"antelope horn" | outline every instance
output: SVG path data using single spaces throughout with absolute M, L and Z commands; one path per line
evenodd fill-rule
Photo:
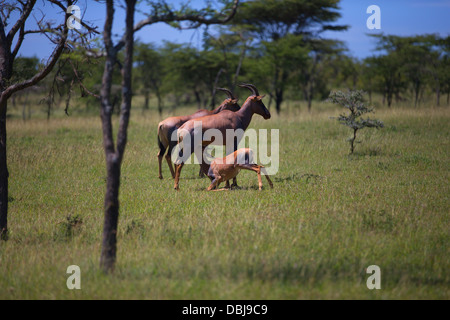
M 233 93 L 229 90 L 225 88 L 216 88 L 216 90 L 219 90 L 225 92 L 229 97 L 229 98 L 234 100 L 236 99 L 233 95 Z
M 252 90 L 253 95 L 258 96 L 259 96 L 259 93 L 257 89 L 254 85 L 250 84 L 245 84 L 243 83 L 237 86 L 241 87 L 246 88 L 250 90 L 251 92 Z

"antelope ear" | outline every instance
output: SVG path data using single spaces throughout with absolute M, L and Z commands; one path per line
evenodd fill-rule
M 266 95 L 261 95 L 263 96 L 256 96 L 257 101 L 258 100 L 262 100 Z
M 230 101 L 234 104 L 236 104 L 237 103 L 239 99 L 233 99 Z

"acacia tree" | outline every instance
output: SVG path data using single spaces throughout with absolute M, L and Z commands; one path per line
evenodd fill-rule
M 226 87 L 230 89 L 233 93 L 238 78 L 240 74 L 243 62 L 249 48 L 248 47 L 252 40 L 250 35 L 246 28 L 238 25 L 230 26 L 219 28 L 219 33 L 216 37 L 208 33 L 205 37 L 204 44 L 204 50 L 221 53 L 218 61 L 221 61 L 221 67 L 216 69 L 219 71 L 217 72 L 212 91 L 212 97 L 210 105 L 212 110 L 216 104 L 215 98 L 216 92 L 221 75 L 224 74 Z
M 334 55 L 338 55 L 344 50 L 342 42 L 334 40 L 320 39 L 322 40 L 310 40 L 305 45 L 309 51 L 307 63 L 301 67 L 300 78 L 300 85 L 304 94 L 304 97 L 307 102 L 308 113 L 310 112 L 312 107 L 312 100 L 319 88 L 324 86 L 323 84 L 325 76 L 323 70 L 326 65 L 326 61 L 330 59 Z
M 102 129 L 103 133 L 103 144 L 105 153 L 107 174 L 107 181 L 104 206 L 104 224 L 100 267 L 105 272 L 113 272 L 116 260 L 117 234 L 119 211 L 119 203 L 118 199 L 120 183 L 121 165 L 127 141 L 127 132 L 131 106 L 134 33 L 146 26 L 159 22 L 164 22 L 180 28 L 196 28 L 203 24 L 219 24 L 228 22 L 236 12 L 239 0 L 227 1 L 220 12 L 209 6 L 200 10 L 190 8 L 184 4 L 181 10 L 173 10 L 165 1 L 149 2 L 151 9 L 144 12 L 150 12 L 148 16 L 134 25 L 134 17 L 136 0 L 126 0 L 125 32 L 118 42 L 114 44 L 112 34 L 112 30 L 114 15 L 114 4 L 112 0 L 106 0 L 106 17 L 103 34 L 105 65 L 100 96 Z M 119 125 L 116 144 L 115 145 L 112 130 L 112 119 L 111 90 L 113 68 L 118 62 L 118 53 L 124 48 L 124 61 L 121 65 L 122 83 L 122 101 L 120 110 Z
M 267 50 L 267 61 L 271 66 L 271 98 L 275 96 L 276 109 L 279 114 L 284 97 L 284 93 L 293 72 L 304 65 L 301 51 L 289 58 L 298 64 L 294 66 L 288 60 L 284 60 L 296 50 L 304 49 L 311 39 L 316 39 L 323 32 L 329 30 L 337 31 L 346 30 L 347 26 L 332 24 L 340 17 L 339 8 L 339 0 L 324 0 L 320 1 L 300 0 L 281 1 L 275 0 L 251 0 L 244 3 L 236 18 L 238 23 L 247 27 L 258 40 L 263 50 Z M 290 35 L 289 39 L 285 38 Z
M 8 101 L 13 94 L 35 85 L 45 78 L 51 72 L 64 50 L 69 48 L 72 41 L 79 40 L 85 40 L 87 35 L 96 31 L 83 22 L 82 26 L 88 30 L 86 33 L 77 32 L 73 38 L 70 37 L 68 24 L 66 23 L 71 14 L 67 12 L 67 7 L 74 4 L 76 1 L 69 0 L 65 1 L 49 0 L 50 3 L 61 9 L 59 24 L 55 24 L 52 20 L 44 21 L 45 17 L 43 14 L 36 30 L 27 29 L 25 25 L 32 12 L 39 10 L 35 8 L 36 0 L 28 1 L 2 1 L 0 9 L 0 239 L 7 240 L 8 236 L 8 183 L 9 175 L 7 163 L 7 143 L 6 120 Z M 13 75 L 17 60 L 16 58 L 25 39 L 28 34 L 39 34 L 44 35 L 51 40 L 54 45 L 53 51 L 46 63 L 27 79 L 20 79 L 14 80 Z M 18 19 L 10 25 L 9 21 L 14 15 L 18 15 Z
M 337 119 L 339 123 L 351 128 L 353 132 L 352 136 L 347 139 L 350 145 L 350 154 L 353 154 L 355 146 L 357 132 L 364 128 L 383 128 L 384 126 L 383 122 L 377 119 L 361 118 L 362 115 L 375 111 L 365 103 L 363 98 L 364 92 L 360 90 L 355 91 L 350 91 L 346 92 L 338 91 L 330 93 L 329 100 L 333 103 L 338 104 L 347 109 L 349 113 L 342 113 Z
M 157 97 L 158 103 L 158 111 L 161 117 L 162 111 L 162 94 L 161 92 L 162 80 L 164 76 L 163 59 L 159 51 L 156 50 L 153 45 L 141 43 L 137 42 L 136 45 L 136 51 L 135 58 L 137 69 L 136 67 L 137 74 L 135 79 L 141 83 L 142 87 L 142 92 L 144 96 L 144 110 L 148 110 L 149 106 L 150 92 L 153 91 Z

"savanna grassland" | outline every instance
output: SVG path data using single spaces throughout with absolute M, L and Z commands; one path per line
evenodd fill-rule
M 8 156 L 10 175 L 9 222 L 10 240 L 0 245 L 0 299 L 353 299 L 450 299 L 450 218 L 449 184 L 450 174 L 450 110 L 446 108 L 406 108 L 380 109 L 375 116 L 386 123 L 382 130 L 363 129 L 354 155 L 349 156 L 349 147 L 345 140 L 351 133 L 329 117 L 340 113 L 335 107 L 323 105 L 311 112 L 290 110 L 267 121 L 255 115 L 250 128 L 280 128 L 280 171 L 273 177 L 274 189 L 269 189 L 266 180 L 262 191 L 257 191 L 257 176 L 251 172 L 242 172 L 238 177 L 242 189 L 222 192 L 205 192 L 209 180 L 197 178 L 198 167 L 193 165 L 184 167 L 180 192 L 174 192 L 167 164 L 163 166 L 164 181 L 158 179 L 156 127 L 160 119 L 157 113 L 132 110 L 128 143 L 122 169 L 117 267 L 114 275 L 106 276 L 100 272 L 99 265 L 105 183 L 105 168 L 99 116 L 74 116 L 24 121 L 14 117 L 8 119 Z M 365 268 L 377 264 L 381 269 L 381 290 L 367 290 Z M 68 265 L 78 265 L 81 269 L 81 290 L 67 290 Z

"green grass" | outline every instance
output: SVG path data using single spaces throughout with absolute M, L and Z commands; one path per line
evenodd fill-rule
M 339 110 L 322 107 L 310 114 L 294 111 L 267 121 L 255 115 L 251 128 L 280 128 L 280 171 L 273 177 L 274 189 L 257 190 L 257 178 L 253 172 L 242 172 L 238 177 L 242 189 L 228 192 L 205 192 L 209 180 L 197 178 L 198 166 L 184 166 L 180 192 L 175 192 L 166 163 L 163 167 L 164 180 L 160 181 L 157 174 L 156 113 L 141 114 L 140 110 L 133 111 L 122 172 L 117 265 L 114 275 L 106 276 L 98 270 L 103 217 L 102 209 L 105 186 L 105 168 L 99 117 L 68 117 L 27 121 L 11 118 L 8 122 L 8 157 L 10 173 L 9 241 L 0 245 L 0 299 L 325 299 L 450 299 L 449 215 L 450 115 L 448 108 L 382 110 L 375 116 L 385 122 L 383 130 L 363 130 L 354 155 L 348 156 L 349 147 L 345 140 L 351 132 L 328 117 L 337 115 Z M 382 290 L 367 290 L 365 269 L 372 264 L 380 266 L 382 275 Z M 82 290 L 67 290 L 68 265 L 80 265 Z

